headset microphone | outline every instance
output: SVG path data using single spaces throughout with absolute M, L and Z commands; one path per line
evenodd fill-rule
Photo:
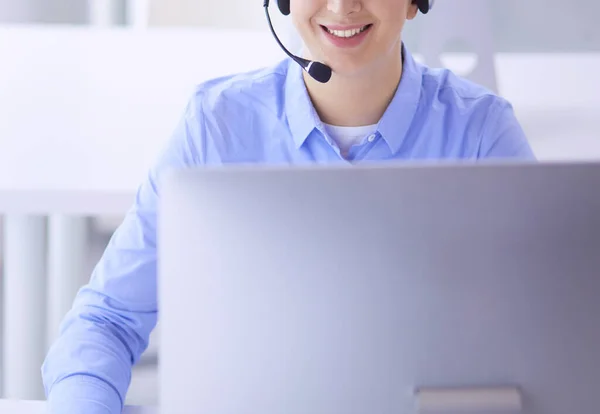
M 270 29 L 275 39 L 284 52 L 297 63 L 314 79 L 319 82 L 324 83 L 328 82 L 330 80 L 332 73 L 332 69 L 328 66 L 322 63 L 305 59 L 292 54 L 281 42 L 276 34 L 271 21 L 268 9 L 269 5 L 269 0 L 264 0 L 263 6 L 264 6 L 267 19 Z
M 286 54 L 296 62 L 315 80 L 322 83 L 327 83 L 330 79 L 332 75 L 332 68 L 320 62 L 308 60 L 292 54 L 281 42 L 276 34 L 271 21 L 269 13 L 269 0 L 264 0 L 263 6 L 264 6 L 266 17 L 271 31 L 277 43 Z M 435 0 L 412 0 L 413 4 L 417 4 L 420 11 L 424 14 L 428 13 L 433 6 Z M 290 15 L 290 0 L 277 0 L 278 4 L 278 7 L 282 14 L 286 15 Z

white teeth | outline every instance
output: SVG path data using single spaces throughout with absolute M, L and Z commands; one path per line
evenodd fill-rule
M 331 30 L 328 28 L 326 28 L 327 31 L 332 34 L 338 37 L 344 38 L 348 38 L 356 35 L 366 30 L 367 26 L 363 27 L 359 29 L 343 30 Z

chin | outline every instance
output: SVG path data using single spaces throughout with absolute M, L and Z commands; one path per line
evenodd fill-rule
M 351 60 L 347 57 L 335 58 L 331 57 L 326 60 L 336 76 L 347 78 L 358 77 L 366 75 L 374 69 L 373 63 L 367 59 L 358 59 L 354 56 Z
M 328 45 L 320 44 L 316 49 L 319 53 L 310 53 L 310 49 L 305 51 L 304 58 L 321 62 L 331 67 L 334 74 L 334 76 L 348 78 L 363 76 L 376 70 L 377 64 L 377 59 L 373 55 L 378 55 L 372 50 L 365 50 L 365 48 L 361 51 L 356 50 L 346 51 L 336 48 L 332 48 Z

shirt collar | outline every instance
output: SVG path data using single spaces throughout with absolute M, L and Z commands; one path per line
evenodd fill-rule
M 378 130 L 392 151 L 395 154 L 400 148 L 417 110 L 421 93 L 422 79 L 422 69 L 415 61 L 408 49 L 402 43 L 402 51 L 404 60 L 402 77 L 395 94 L 378 124 Z M 290 130 L 297 147 L 301 147 L 314 128 L 321 129 L 322 124 L 311 101 L 303 79 L 302 70 L 293 60 L 289 59 L 285 85 L 285 110 Z
M 406 135 L 412 123 L 414 117 L 417 111 L 421 95 L 422 81 L 422 67 L 416 63 L 413 57 L 404 44 L 402 46 L 403 60 L 403 71 L 401 79 L 395 94 L 379 122 L 378 126 L 378 130 L 394 154 L 399 151 L 404 141 Z
M 288 58 L 288 66 L 285 84 L 285 111 L 290 130 L 297 148 L 301 147 L 311 132 L 322 124 L 311 101 L 303 79 L 302 68 L 292 60 Z

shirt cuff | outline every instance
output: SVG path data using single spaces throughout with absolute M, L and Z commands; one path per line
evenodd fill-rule
M 120 396 L 113 388 L 104 381 L 97 378 L 85 375 L 74 375 L 63 380 L 55 384 L 50 391 L 47 401 L 47 414 L 121 414 L 123 408 Z

